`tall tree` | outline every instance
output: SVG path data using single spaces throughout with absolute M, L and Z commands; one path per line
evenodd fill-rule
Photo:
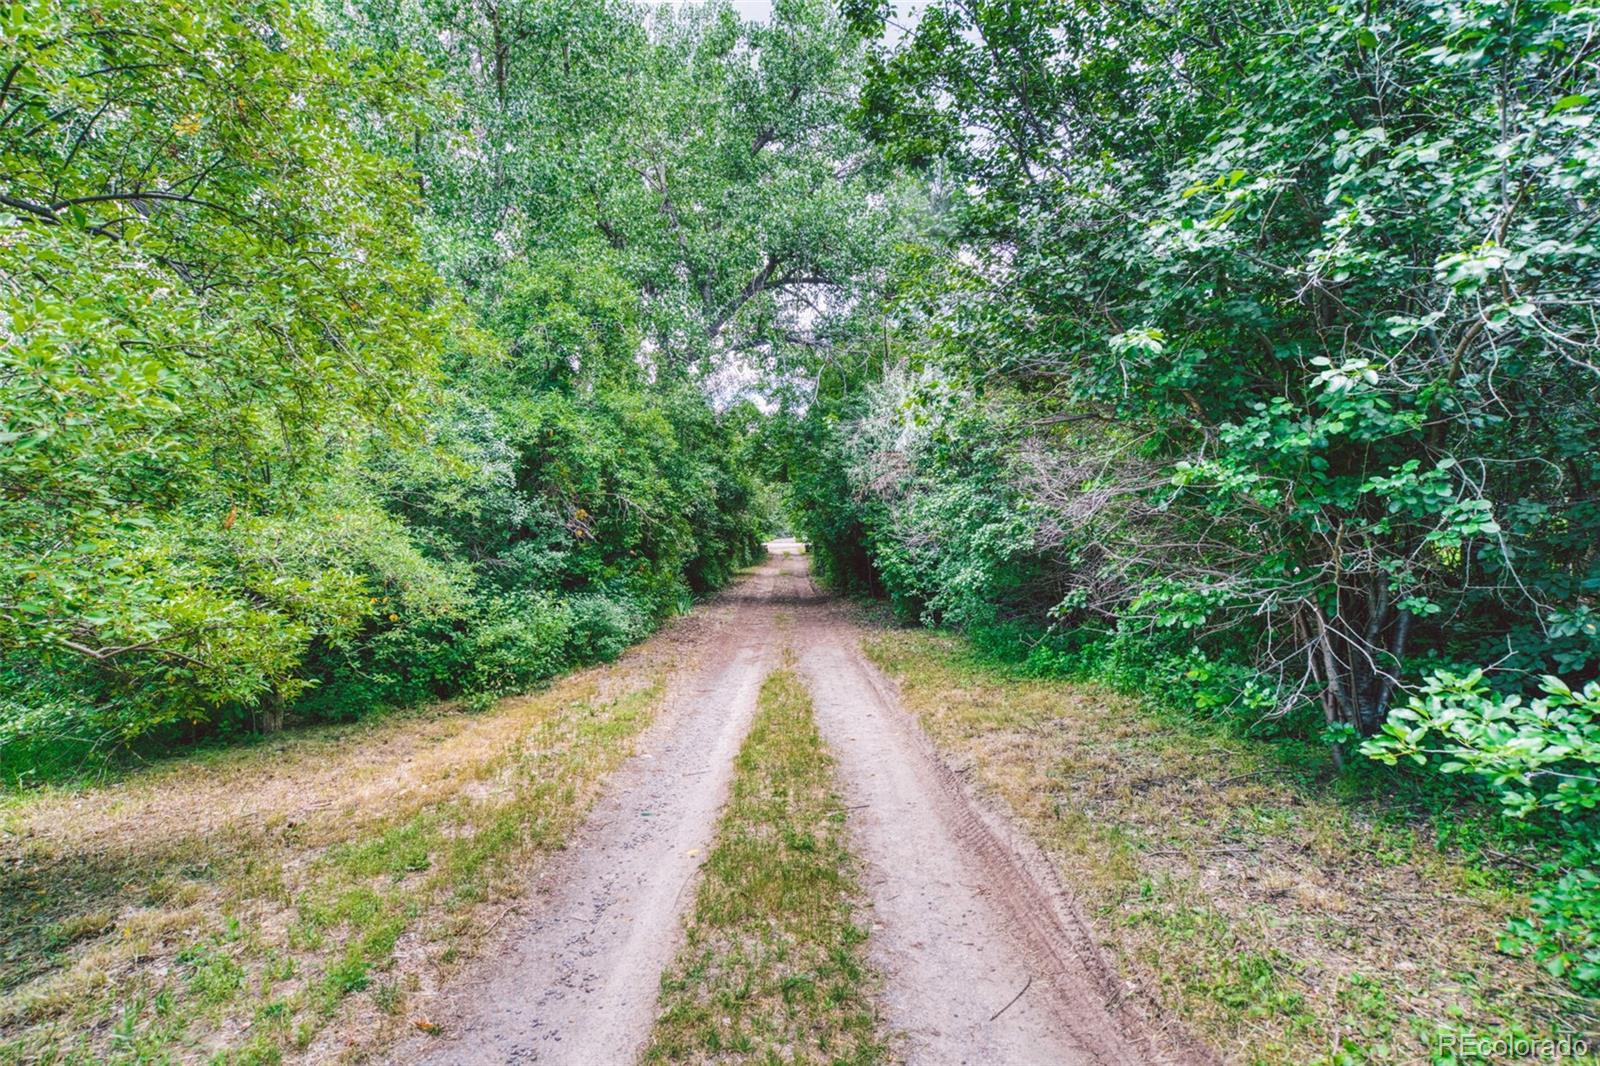
M 863 74 L 863 43 L 825 0 L 782 0 L 767 24 L 744 22 L 728 3 L 647 10 L 595 0 L 574 4 L 536 0 L 435 4 L 370 3 L 334 15 L 352 38 L 379 49 L 415 47 L 436 69 L 454 104 L 417 143 L 415 156 L 434 216 L 434 253 L 445 269 L 492 302 L 500 267 L 528 254 L 585 247 L 616 265 L 637 289 L 658 369 L 708 373 L 732 357 L 771 356 L 775 347 L 815 345 L 814 323 L 846 306 L 880 263 L 890 212 L 879 197 L 885 179 L 850 120 Z
M 952 0 L 931 5 L 907 45 L 879 62 L 865 99 L 866 128 L 898 159 L 950 167 L 961 189 L 963 298 L 948 320 L 961 336 L 958 363 L 974 380 L 1003 381 L 1026 397 L 1035 440 L 1025 477 L 1050 520 L 1041 545 L 1078 573 L 1077 609 L 1189 632 L 1199 645 L 1235 642 L 1245 619 L 1287 708 L 1313 693 L 1333 725 L 1370 734 L 1383 723 L 1411 655 L 1422 648 L 1499 664 L 1506 684 L 1546 670 L 1593 672 L 1600 663 L 1590 600 L 1600 585 L 1595 484 L 1600 383 L 1587 186 L 1595 170 L 1593 8 L 1562 3 L 1335 5 L 1077 5 Z
M 270 579 L 216 580 L 189 541 L 190 530 L 228 531 L 241 514 L 283 512 L 362 434 L 401 429 L 430 372 L 437 329 L 429 308 L 439 293 L 432 271 L 419 264 L 411 186 L 398 166 L 366 149 L 350 131 L 352 108 L 380 108 L 392 87 L 343 66 L 304 17 L 271 0 L 227 8 L 158 2 L 50 2 L 11 6 L 0 34 L 0 443 L 0 521 L 7 543 L 0 569 L 0 643 L 45 657 L 76 656 L 116 676 L 143 662 L 161 677 L 188 677 L 214 697 L 252 698 L 273 687 L 310 634 L 344 625 L 352 606 L 330 587 L 325 611 Z

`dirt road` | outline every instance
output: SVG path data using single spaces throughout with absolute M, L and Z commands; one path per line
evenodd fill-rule
M 815 704 L 819 728 L 836 757 L 854 845 L 865 862 L 873 913 L 871 956 L 884 977 L 883 1018 L 904 1060 L 916 1064 L 1132 1064 L 1175 1059 L 1151 1045 L 1138 1019 L 1107 1005 L 1119 998 L 1085 928 L 1077 921 L 1042 856 L 972 800 L 937 757 L 858 646 L 860 632 L 849 609 L 816 589 L 803 555 L 778 554 L 687 623 L 704 629 L 696 660 L 683 664 L 664 715 L 647 732 L 563 857 L 536 877 L 522 922 L 503 930 L 501 944 L 450 990 L 433 1016 L 453 1019 L 446 1036 L 416 1040 L 399 1050 L 401 1061 L 443 1064 L 521 1062 L 591 1064 L 628 1063 L 643 1045 L 653 1020 L 660 976 L 677 946 L 683 910 L 693 897 L 692 879 L 712 834 L 760 683 L 786 644 L 795 650 Z

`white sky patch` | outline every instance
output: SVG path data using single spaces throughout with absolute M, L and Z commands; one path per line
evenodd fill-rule
M 744 20 L 764 23 L 770 21 L 773 7 L 773 0 L 730 0 L 731 5 Z M 689 8 L 710 6 L 708 0 L 645 0 L 646 6 L 679 10 Z
M 760 367 L 750 360 L 736 359 L 717 360 L 716 368 L 702 380 L 702 387 L 711 399 L 713 407 L 722 412 L 743 398 L 749 400 L 765 414 L 770 414 L 778 405 L 768 396 L 765 387 L 768 383 Z
M 892 6 L 892 13 L 883 38 L 886 44 L 893 45 L 915 26 L 929 0 L 895 0 Z M 773 9 L 773 0 L 730 0 L 732 6 L 744 20 L 765 23 L 771 20 Z M 643 0 L 646 6 L 679 10 L 687 8 L 708 6 L 711 0 Z
M 914 30 L 928 4 L 928 0 L 895 0 L 883 37 L 884 43 L 893 47 L 906 35 Z

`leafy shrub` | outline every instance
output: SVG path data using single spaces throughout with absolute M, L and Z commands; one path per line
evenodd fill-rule
M 1592 995 L 1600 994 L 1600 838 L 1581 839 L 1568 850 L 1562 861 L 1541 868 L 1542 883 L 1531 892 L 1529 916 L 1511 920 L 1502 947 L 1507 950 L 1530 949 L 1552 974 L 1568 976 L 1576 986 Z
M 649 620 L 631 600 L 600 593 L 575 596 L 566 602 L 570 623 L 569 641 L 571 658 L 576 662 L 613 660 L 629 646 L 642 638 L 649 630 Z
M 1461 677 L 1444 671 L 1430 676 L 1405 705 L 1392 711 L 1380 734 L 1364 742 L 1362 752 L 1391 766 L 1404 757 L 1420 765 L 1434 764 L 1443 774 L 1471 773 L 1488 780 L 1511 815 L 1521 818 L 1543 811 L 1577 815 L 1600 807 L 1600 681 L 1575 691 L 1556 676 L 1542 678 L 1543 696 L 1526 703 L 1521 695 L 1498 693 L 1489 688 L 1481 669 Z
M 15 666 L 0 662 L 0 782 L 10 785 L 23 785 L 35 780 L 47 780 L 95 765 L 109 755 L 102 741 L 114 731 L 108 725 L 122 716 L 123 710 L 115 701 L 94 702 L 72 688 L 51 684 L 53 678 L 35 679 Z
M 1126 694 L 1186 715 L 1222 721 L 1238 731 L 1261 737 L 1313 735 L 1316 720 L 1305 705 L 1298 703 L 1283 707 L 1276 702 L 1276 688 L 1233 648 L 1203 649 L 1186 639 L 1169 635 L 1163 639 L 1137 629 L 1123 628 L 1105 635 L 1078 628 L 1041 635 L 1022 634 L 1011 638 L 1028 646 L 1022 669 L 1033 676 L 1093 679 Z M 980 642 L 995 638 L 974 635 Z
M 559 673 L 568 663 L 573 630 L 571 613 L 548 592 L 526 591 L 494 597 L 479 605 L 477 612 L 460 642 L 458 656 L 462 674 L 457 688 L 470 693 L 504 694 L 522 691 Z
M 1591 682 L 1578 691 L 1552 675 L 1542 679 L 1542 696 L 1526 702 L 1521 695 L 1493 692 L 1480 670 L 1461 675 L 1444 672 L 1431 675 L 1403 707 L 1394 709 L 1380 734 L 1363 742 L 1362 752 L 1391 766 L 1404 758 L 1447 774 L 1472 774 L 1486 783 L 1514 818 L 1543 820 L 1555 835 L 1570 842 L 1562 859 L 1541 869 L 1542 882 L 1532 891 L 1530 915 L 1512 920 L 1505 947 L 1525 946 L 1554 974 L 1567 976 L 1580 988 L 1600 993 L 1600 841 L 1592 814 L 1600 805 L 1600 682 Z

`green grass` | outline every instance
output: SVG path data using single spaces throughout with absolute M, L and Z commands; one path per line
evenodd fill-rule
M 510 700 L 485 713 L 401 715 L 368 729 L 316 731 L 224 755 L 172 762 L 95 787 L 45 790 L 11 800 L 3 814 L 8 861 L 0 873 L 0 916 L 5 934 L 0 960 L 0 1062 L 156 1062 L 273 1063 L 313 1045 L 331 1025 L 370 1044 L 409 1026 L 408 996 L 463 955 L 524 883 L 519 875 L 540 851 L 559 848 L 660 703 L 663 661 L 635 663 L 563 678 L 540 695 Z
M 796 674 L 784 668 L 764 683 L 753 728 L 737 759 L 731 795 L 704 867 L 681 951 L 662 979 L 659 1016 L 644 1061 L 710 1061 L 875 1063 L 890 1056 L 870 997 L 877 983 L 865 960 L 866 931 L 861 922 L 862 896 L 846 841 L 844 812 L 834 788 L 833 766 L 814 724 L 810 700 Z
M 1049 853 L 1117 965 L 1231 1062 L 1273 1065 L 1494 1061 L 1443 1055 L 1440 1040 L 1449 1034 L 1551 1036 L 1600 1032 L 1600 1004 L 1578 996 L 1531 962 L 1495 950 L 1507 917 L 1525 905 L 1515 878 L 1477 863 L 1482 836 L 1469 832 L 1453 842 L 1435 829 L 1434 813 L 1397 796 L 1374 802 L 1327 773 L 1325 756 L 1293 758 L 1294 746 L 1245 738 L 1216 723 L 1195 722 L 1084 682 L 1032 678 L 985 658 L 959 639 L 929 632 L 884 632 L 868 643 L 868 654 L 899 683 L 902 699 L 943 751 L 975 766 L 975 784 L 1003 802 Z

